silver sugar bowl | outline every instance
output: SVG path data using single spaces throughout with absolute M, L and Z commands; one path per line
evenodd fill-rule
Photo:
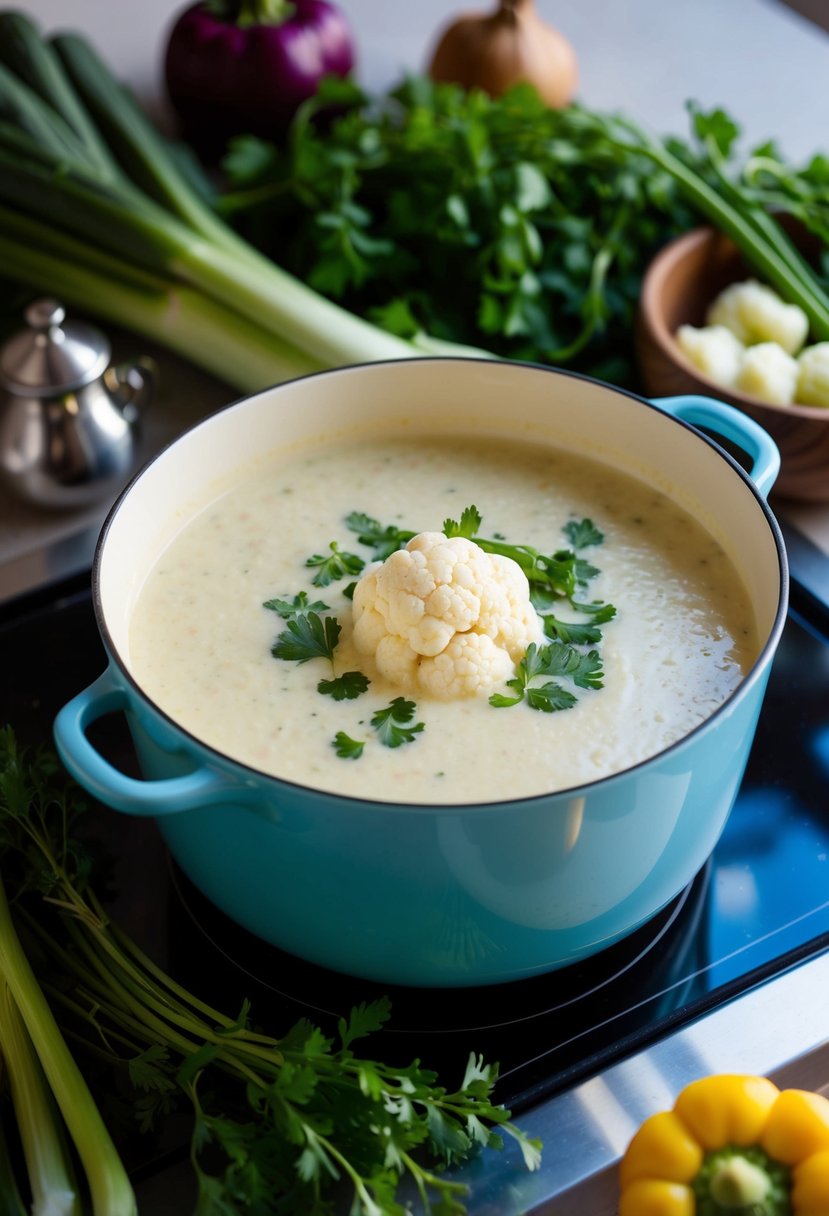
M 66 320 L 65 310 L 57 300 L 46 298 L 34 301 L 25 311 L 26 328 L 11 337 L 0 350 L 0 478 L 14 493 L 31 502 L 48 507 L 74 507 L 91 503 L 120 487 L 132 469 L 139 417 L 155 389 L 156 371 L 153 361 L 144 357 L 116 366 L 110 366 L 111 346 L 104 334 L 89 324 Z

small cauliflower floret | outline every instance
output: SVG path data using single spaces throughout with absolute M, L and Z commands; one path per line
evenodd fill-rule
M 789 404 L 793 401 L 798 375 L 798 362 L 773 341 L 750 346 L 745 352 L 735 386 L 741 391 L 773 404 Z
M 752 339 L 750 330 L 744 323 L 741 316 L 740 302 L 744 291 L 745 283 L 734 283 L 720 292 L 710 305 L 705 316 L 706 325 L 726 328 L 743 345 L 749 344 Z
M 805 348 L 798 359 L 798 374 L 794 400 L 800 404 L 829 408 L 829 342 L 824 341 Z
M 432 658 L 424 658 L 419 665 L 417 675 L 419 686 L 437 699 L 453 699 L 489 693 L 493 687 L 509 678 L 513 674 L 514 664 L 508 651 L 500 647 L 486 634 L 471 632 L 456 634 L 444 651 Z
M 801 349 L 808 335 L 809 324 L 807 316 L 799 306 L 784 302 L 773 289 L 752 279 L 730 285 L 721 292 L 708 309 L 706 320 L 709 325 L 720 325 L 728 328 L 744 346 L 756 343 L 775 342 L 788 354 L 794 355 Z
M 531 642 L 543 641 L 543 626 L 529 599 L 529 584 L 519 565 L 508 557 L 490 554 L 466 538 L 430 532 L 420 534 L 381 563 L 371 564 L 356 584 L 353 599 L 354 644 L 362 653 L 372 655 L 381 674 L 400 687 L 419 688 L 436 698 L 449 699 L 485 694 L 510 675 Z
M 722 325 L 711 325 L 700 328 L 682 324 L 677 331 L 676 340 L 681 350 L 696 369 L 718 384 L 727 387 L 733 385 L 738 373 L 744 349 L 742 344 L 731 330 Z

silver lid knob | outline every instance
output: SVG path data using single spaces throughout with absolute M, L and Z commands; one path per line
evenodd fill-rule
M 27 324 L 36 331 L 47 330 L 54 326 L 62 326 L 66 316 L 65 308 L 56 300 L 51 298 L 44 298 L 32 302 L 26 309 L 24 315 Z
M 59 395 L 76 390 L 100 377 L 109 363 L 111 350 L 108 340 L 99 329 L 81 322 L 66 322 L 65 309 L 59 301 L 49 296 L 33 301 L 26 309 L 24 315 L 27 327 L 11 337 L 0 351 L 0 385 L 11 393 L 40 397 Z

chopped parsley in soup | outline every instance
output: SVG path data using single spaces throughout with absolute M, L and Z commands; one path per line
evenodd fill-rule
M 131 669 L 147 695 L 186 730 L 233 759 L 291 782 L 370 799 L 434 804 L 508 800 L 583 785 L 647 759 L 688 733 L 729 697 L 757 657 L 758 637 L 748 596 L 731 561 L 715 538 L 669 496 L 597 461 L 543 446 L 491 439 L 388 437 L 298 450 L 245 470 L 188 522 L 162 554 L 138 595 L 130 636 Z

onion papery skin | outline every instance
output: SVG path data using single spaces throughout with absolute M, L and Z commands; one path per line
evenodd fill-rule
M 457 17 L 440 34 L 429 64 L 429 75 L 438 82 L 456 83 L 467 89 L 478 88 L 496 98 L 520 83 L 528 83 L 534 87 L 543 101 L 552 108 L 562 108 L 574 99 L 578 83 L 578 65 L 574 49 L 565 37 L 538 16 L 532 0 L 502 0 L 492 13 L 470 12 Z

